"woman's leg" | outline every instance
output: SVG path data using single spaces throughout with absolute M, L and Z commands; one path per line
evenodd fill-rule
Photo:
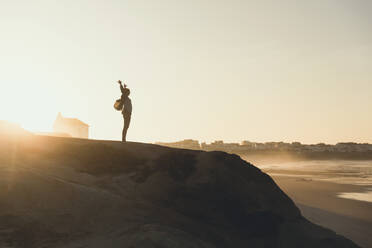
M 130 115 L 126 114 L 125 114 L 123 115 L 124 119 L 124 125 L 122 133 L 122 141 L 125 142 L 126 142 L 126 138 L 128 127 L 129 129 L 131 119 L 131 115 L 129 114 Z

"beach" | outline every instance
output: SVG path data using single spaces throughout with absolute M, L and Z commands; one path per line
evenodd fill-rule
M 372 204 L 370 196 L 371 192 L 372 184 L 370 169 L 372 163 L 369 161 L 365 162 L 345 161 L 305 161 L 300 162 L 295 162 L 278 164 L 272 163 L 258 166 L 272 177 L 277 184 L 296 204 L 300 209 L 304 216 L 314 223 L 333 230 L 338 234 L 342 235 L 349 238 L 362 247 L 372 247 Z

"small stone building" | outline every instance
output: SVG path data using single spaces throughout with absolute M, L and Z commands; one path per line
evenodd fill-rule
M 66 118 L 61 115 L 61 113 L 59 113 L 54 123 L 53 128 L 55 133 L 62 133 L 70 135 L 72 137 L 80 138 L 84 138 L 88 139 L 89 137 L 89 125 L 75 118 Z

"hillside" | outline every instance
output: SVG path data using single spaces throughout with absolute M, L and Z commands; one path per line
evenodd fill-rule
M 0 139 L 0 247 L 94 247 L 170 247 L 207 247 L 358 247 L 350 241 L 330 231 L 315 225 L 306 220 L 289 197 L 283 193 L 270 177 L 255 167 L 236 156 L 221 152 L 208 152 L 174 149 L 149 144 L 83 140 L 78 139 L 36 136 L 25 133 L 19 134 L 3 132 Z

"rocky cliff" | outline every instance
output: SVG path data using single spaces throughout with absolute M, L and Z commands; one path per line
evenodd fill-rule
M 2 133 L 0 139 L 0 247 L 131 247 L 152 248 L 201 247 L 205 248 L 220 247 L 357 247 L 355 244 L 331 231 L 313 224 L 306 220 L 292 201 L 274 182 L 269 176 L 237 156 L 221 152 L 206 152 L 174 149 L 148 144 L 84 140 L 68 138 L 44 137 L 26 134 Z

